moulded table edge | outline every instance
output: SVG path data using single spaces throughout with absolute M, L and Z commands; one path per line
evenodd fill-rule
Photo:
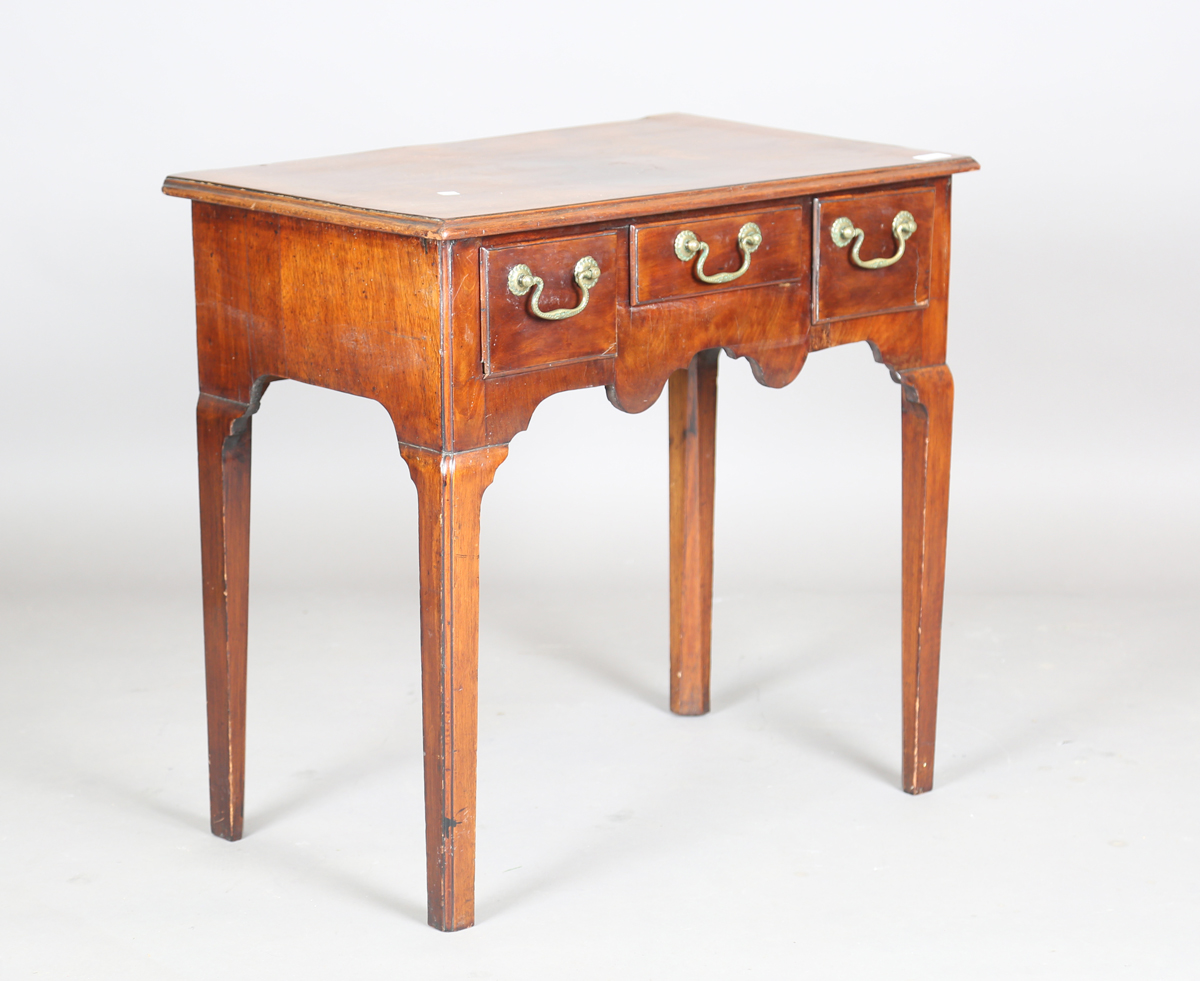
M 343 204 L 227 185 L 167 176 L 162 188 L 164 194 L 207 203 L 437 240 L 464 239 L 691 210 L 719 205 L 734 205 L 948 176 L 979 169 L 979 164 L 971 157 L 956 157 L 948 160 L 746 184 L 661 193 L 528 210 L 445 219 L 360 208 Z

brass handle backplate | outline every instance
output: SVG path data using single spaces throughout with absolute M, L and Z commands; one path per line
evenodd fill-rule
M 748 271 L 751 261 L 751 255 L 762 243 L 762 234 L 758 225 L 749 221 L 740 228 L 737 239 L 738 246 L 743 255 L 743 262 L 738 271 L 711 275 L 704 274 L 703 266 L 709 252 L 709 245 L 701 240 L 690 230 L 681 231 L 675 238 L 674 249 L 677 258 L 686 263 L 696 256 L 694 272 L 697 279 L 707 284 L 723 284 L 737 279 Z
M 845 217 L 838 218 L 833 223 L 830 231 L 832 240 L 836 247 L 843 248 L 854 240 L 854 245 L 850 254 L 851 261 L 857 266 L 864 269 L 876 269 L 888 267 L 899 261 L 904 254 L 906 240 L 916 232 L 917 224 L 912 214 L 906 211 L 900 211 L 895 216 L 892 223 L 893 236 L 897 244 L 897 249 L 894 255 L 888 258 L 879 258 L 865 261 L 860 258 L 860 251 L 864 237 L 864 231 L 855 227 L 850 219 Z
M 600 266 L 592 256 L 585 256 L 578 261 L 574 268 L 574 280 L 581 292 L 581 302 L 574 308 L 543 311 L 537 306 L 545 284 L 541 277 L 534 276 L 529 266 L 522 264 L 517 265 L 510 269 L 508 276 L 508 290 L 516 296 L 523 296 L 531 290 L 535 290 L 529 302 L 529 310 L 538 318 L 548 320 L 562 320 L 580 314 L 588 305 L 590 290 L 596 286 L 601 274 Z

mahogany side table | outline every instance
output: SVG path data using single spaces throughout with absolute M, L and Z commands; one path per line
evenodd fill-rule
M 669 388 L 670 518 L 670 707 L 679 714 L 703 714 L 709 708 L 715 407 L 718 352 L 748 359 L 758 382 L 777 388 L 794 380 L 810 351 L 865 340 L 901 387 L 903 466 L 902 787 L 914 795 L 932 787 L 953 387 L 945 362 L 952 174 L 978 168 L 970 157 L 822 137 L 682 115 L 665 115 L 629 122 L 167 177 L 164 193 L 192 199 L 200 393 L 197 409 L 212 831 L 234 841 L 242 835 L 245 734 L 251 419 L 269 382 L 287 378 L 375 399 L 388 410 L 418 492 L 424 764 L 429 924 L 445 931 L 469 927 L 474 919 L 479 514 L 482 494 L 539 401 L 558 391 L 604 385 L 614 406 L 641 412 Z

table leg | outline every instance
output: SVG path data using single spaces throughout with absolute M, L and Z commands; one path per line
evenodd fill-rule
M 474 876 L 477 716 L 479 520 L 482 495 L 507 453 L 507 445 L 454 453 L 445 453 L 401 445 L 418 492 L 421 613 L 421 645 L 428 902 L 428 923 L 439 930 L 452 931 L 471 926 L 474 921 Z
M 211 830 L 215 835 L 233 841 L 242 837 L 244 783 L 246 690 L 246 659 L 250 499 L 251 428 L 248 405 L 202 394 L 197 405 L 198 450 L 210 787 Z
M 713 548 L 713 512 L 718 349 L 698 352 L 687 369 L 675 371 L 669 379 L 670 514 L 670 708 L 676 714 L 699 715 L 709 711 Z
M 903 788 L 915 795 L 932 789 L 947 522 L 953 393 L 953 381 L 949 368 L 941 365 L 899 372 L 902 389 L 903 491 L 903 531 L 902 560 Z

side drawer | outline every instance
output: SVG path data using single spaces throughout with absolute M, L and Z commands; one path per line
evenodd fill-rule
M 618 281 L 617 232 L 481 250 L 481 279 L 485 283 L 482 314 L 484 370 L 488 375 L 528 370 L 568 362 L 616 356 L 616 298 Z M 538 315 L 573 310 L 581 304 L 588 275 L 576 269 L 586 257 L 592 257 L 600 275 L 586 292 L 587 304 L 579 313 L 552 320 Z M 524 293 L 518 294 L 510 287 L 510 278 L 519 266 L 528 267 Z M 533 277 L 542 281 L 540 293 L 535 281 Z
M 637 304 L 796 279 L 804 276 L 804 261 L 807 254 L 804 209 L 800 207 L 703 218 L 683 218 L 670 222 L 636 225 L 631 228 L 632 303 Z M 749 222 L 758 227 L 760 241 L 751 248 L 752 240 L 740 246 L 739 235 Z M 710 278 L 736 273 L 745 265 L 744 273 L 723 283 L 704 282 L 699 278 L 697 266 L 703 260 L 702 273 Z M 680 236 L 690 231 L 693 244 L 677 252 Z M 700 255 L 699 242 L 708 245 L 707 254 Z
M 934 239 L 935 193 L 931 187 L 906 190 L 851 194 L 815 200 L 813 212 L 814 243 L 813 254 L 813 321 L 818 322 L 922 308 L 929 304 L 930 264 Z M 854 261 L 857 248 L 857 259 L 864 264 L 877 263 L 876 268 L 865 268 Z M 904 212 L 911 216 L 906 238 Z M 898 260 L 889 263 L 902 246 L 904 251 Z

